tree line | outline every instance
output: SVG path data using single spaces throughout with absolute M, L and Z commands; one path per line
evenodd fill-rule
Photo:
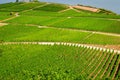
M 29 0 L 29 2 L 38 2 L 38 0 Z M 16 2 L 19 2 L 21 0 L 16 0 Z M 25 1 L 27 0 L 22 0 Z

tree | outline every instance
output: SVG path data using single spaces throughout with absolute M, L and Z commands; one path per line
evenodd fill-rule
M 16 0 L 16 2 L 19 2 L 19 0 Z

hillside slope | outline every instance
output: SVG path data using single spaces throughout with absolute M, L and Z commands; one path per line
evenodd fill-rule
M 120 16 L 113 14 L 110 12 L 105 10 L 101 11 L 95 12 L 88 11 L 75 8 L 69 5 L 55 3 L 41 2 L 32 2 L 28 3 L 12 3 L 0 4 L 0 80 L 85 80 L 89 79 L 96 80 L 102 79 L 101 80 L 107 79 L 112 80 L 120 80 Z

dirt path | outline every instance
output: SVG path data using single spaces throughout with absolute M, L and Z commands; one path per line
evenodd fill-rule
M 62 10 L 57 13 L 62 13 L 66 11 L 71 10 L 69 7 L 68 9 Z
M 0 23 L 0 27 L 2 26 L 9 25 L 7 23 Z
M 0 21 L 0 23 L 13 19 L 19 16 L 16 14 L 14 14 L 16 15 L 11 17 Z
M 109 48 L 102 45 L 95 45 L 95 46 L 91 44 L 83 44 L 77 43 L 63 42 L 3 42 L 1 43 L 0 44 L 1 45 L 5 45 L 18 44 L 33 44 L 46 45 L 62 45 L 67 46 L 80 47 L 85 47 L 91 49 L 96 49 L 101 51 L 112 52 L 114 51 L 115 54 L 120 54 L 120 49 L 113 49 L 109 47 Z M 115 44 L 115 46 L 116 46 L 116 45 Z M 119 44 L 119 46 L 120 46 L 120 45 Z

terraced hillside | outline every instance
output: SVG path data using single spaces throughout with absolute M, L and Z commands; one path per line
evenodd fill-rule
M 62 4 L 42 2 L 31 2 L 29 3 L 12 3 L 0 4 L 0 80 L 28 80 L 32 79 L 37 80 L 85 80 L 89 79 L 96 80 L 103 79 L 114 80 L 112 79 L 119 80 L 120 78 L 120 16 L 112 14 L 106 14 L 106 11 L 98 13 L 83 10 L 79 10 L 68 5 Z

